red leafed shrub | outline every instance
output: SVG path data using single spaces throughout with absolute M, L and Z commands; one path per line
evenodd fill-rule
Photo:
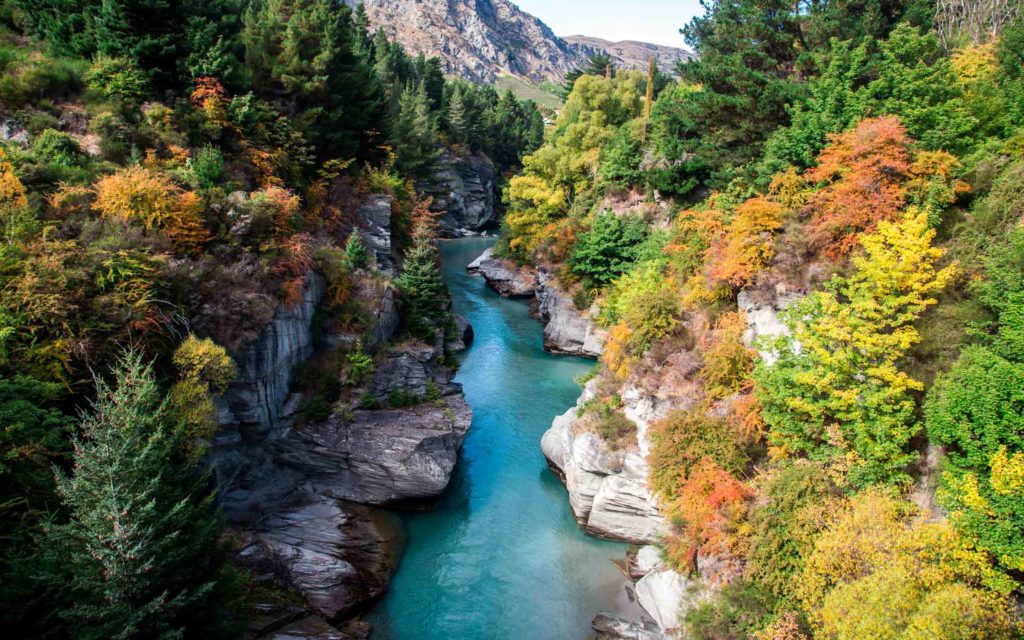
M 313 268 L 315 261 L 311 238 L 308 234 L 302 233 L 283 240 L 281 244 L 281 257 L 272 269 L 273 273 L 283 278 L 282 289 L 285 304 L 294 305 L 302 301 L 305 289 L 306 277 Z
M 672 523 L 674 529 L 667 543 L 668 554 L 677 567 L 688 568 L 693 567 L 698 549 L 710 555 L 732 555 L 731 548 L 732 543 L 731 526 L 740 520 L 746 508 L 746 501 L 753 496 L 752 490 L 709 458 L 705 458 L 696 465 L 681 486 L 675 499 L 667 505 L 666 514 Z
M 811 245 L 833 258 L 844 255 L 858 245 L 858 235 L 872 230 L 879 221 L 895 219 L 907 200 L 903 182 L 909 177 L 911 166 L 910 140 L 904 127 L 896 117 L 887 116 L 862 120 L 853 130 L 831 136 L 831 143 L 819 154 L 817 166 L 807 171 L 804 176 L 808 183 L 825 185 L 811 196 L 808 203 L 813 210 L 813 216 L 807 226 L 806 233 Z

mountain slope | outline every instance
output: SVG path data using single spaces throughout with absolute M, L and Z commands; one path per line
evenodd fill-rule
M 640 69 L 646 67 L 648 60 L 652 57 L 658 60 L 660 69 L 667 71 L 675 67 L 676 62 L 691 59 L 694 55 L 684 49 L 630 40 L 615 42 L 595 37 L 579 35 L 574 35 L 561 38 L 567 43 L 592 50 L 602 50 L 607 52 L 619 67 Z
M 635 42 L 613 43 L 595 38 L 577 37 L 578 42 L 560 38 L 541 20 L 521 10 L 508 0 L 363 0 L 373 29 L 380 27 L 409 51 L 441 58 L 446 72 L 480 82 L 492 83 L 501 75 L 513 75 L 535 82 L 546 80 L 560 82 L 567 72 L 584 65 L 588 56 L 607 48 L 620 66 L 631 68 L 646 67 L 646 51 L 656 51 L 663 61 L 687 54 L 681 50 Z M 354 6 L 359 0 L 345 0 Z

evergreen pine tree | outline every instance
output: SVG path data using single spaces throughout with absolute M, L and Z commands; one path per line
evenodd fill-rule
M 114 387 L 98 380 L 96 402 L 81 423 L 82 436 L 74 440 L 74 465 L 72 475 L 58 474 L 58 493 L 70 516 L 68 523 L 48 525 L 42 542 L 50 560 L 46 580 L 58 593 L 58 614 L 74 637 L 85 640 L 225 637 L 234 630 L 228 599 L 235 581 L 219 548 L 220 523 L 204 485 L 196 453 L 187 453 L 181 428 L 174 423 L 151 370 L 137 354 L 126 354 L 117 366 Z
M 359 232 L 353 230 L 346 242 L 344 249 L 345 254 L 348 261 L 351 266 L 356 269 L 361 269 L 367 267 L 369 256 L 367 250 Z
M 470 131 L 472 127 L 461 87 L 457 84 L 452 91 L 449 101 L 448 108 L 448 126 L 450 138 L 453 143 L 464 144 L 469 140 Z
M 402 319 L 408 334 L 426 340 L 432 340 L 435 330 L 446 317 L 448 304 L 447 291 L 441 275 L 437 250 L 429 239 L 419 238 L 406 254 L 402 274 L 396 281 L 402 296 L 403 310 Z
M 421 82 L 416 88 L 408 84 L 400 97 L 398 119 L 395 129 L 395 144 L 397 152 L 397 163 L 399 170 L 408 175 L 416 177 L 424 177 L 438 155 L 437 142 L 438 133 L 436 120 L 430 110 L 428 97 L 424 86 Z

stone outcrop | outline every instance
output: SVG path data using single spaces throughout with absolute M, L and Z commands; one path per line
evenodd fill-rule
M 454 337 L 446 341 L 446 346 L 449 351 L 456 352 L 465 350 L 472 342 L 474 338 L 474 331 L 472 326 L 467 319 L 457 314 L 454 319 L 455 323 L 455 332 Z
M 737 306 L 745 315 L 748 328 L 743 337 L 745 344 L 749 347 L 756 347 L 760 338 L 769 338 L 788 334 L 788 329 L 779 317 L 779 313 L 801 297 L 799 294 L 777 294 L 760 290 L 745 290 L 738 293 L 737 298 Z M 760 357 L 769 365 L 775 361 L 777 355 L 769 350 L 759 350 Z
M 490 247 L 474 261 L 467 265 L 467 269 L 484 277 L 488 284 L 504 297 L 517 298 L 529 298 L 535 295 L 537 284 L 537 275 L 530 267 L 519 267 L 510 261 L 494 257 L 494 249 Z
M 471 410 L 461 395 L 451 395 L 436 403 L 426 403 L 402 409 L 362 410 L 352 412 L 351 419 L 337 414 L 323 423 L 307 425 L 290 431 L 286 437 L 276 442 L 277 458 L 281 464 L 299 472 L 310 491 L 318 495 L 367 504 L 386 504 L 436 497 L 446 487 L 471 420 Z
M 312 318 L 324 292 L 325 280 L 315 272 L 309 278 L 302 300 L 293 306 L 281 305 L 270 322 L 260 333 L 256 340 L 243 346 L 240 350 L 232 355 L 239 373 L 219 402 L 219 422 L 223 425 L 242 425 L 268 428 L 278 420 L 280 411 L 287 396 L 293 368 L 313 354 Z
M 594 382 L 587 385 L 576 406 L 554 420 L 552 426 L 542 437 L 541 447 L 550 465 L 565 482 L 574 516 L 588 534 L 641 544 L 652 543 L 660 539 L 666 522 L 659 512 L 657 503 L 647 487 L 648 463 L 638 449 L 632 448 L 622 451 L 614 451 L 596 434 L 574 430 L 579 408 L 594 395 Z
M 249 535 L 249 539 L 237 556 L 245 567 L 258 575 L 272 575 L 301 594 L 316 614 L 327 620 L 335 620 L 349 615 L 383 594 L 396 563 L 399 543 L 397 531 L 380 515 L 367 508 L 356 505 L 341 505 L 336 500 L 305 494 L 296 501 L 269 515 L 257 532 Z
M 367 197 L 366 201 L 356 210 L 357 227 L 370 254 L 375 260 L 379 270 L 389 276 L 395 275 L 397 262 L 392 243 L 391 224 L 392 205 L 393 199 L 390 195 L 382 194 L 375 194 Z
M 268 582 L 301 595 L 307 606 L 277 602 L 259 603 L 246 638 L 366 639 L 369 626 L 346 618 L 362 610 L 383 593 L 396 564 L 398 535 L 377 510 L 354 503 L 375 504 L 431 498 L 446 487 L 472 415 L 459 386 L 449 383 L 452 373 L 438 361 L 444 345 L 407 345 L 384 355 L 384 364 L 379 370 L 381 393 L 400 387 L 408 397 L 425 395 L 434 384 L 445 396 L 437 403 L 375 411 L 341 411 L 325 423 L 296 427 L 295 419 L 302 395 L 288 392 L 293 368 L 314 353 L 313 315 L 324 293 L 324 278 L 312 274 L 300 304 L 281 306 L 255 339 L 235 352 L 239 376 L 218 403 L 221 428 L 211 441 L 208 457 L 223 511 L 241 545 L 236 559 L 260 582 Z M 369 351 L 376 351 L 393 338 L 399 322 L 393 289 L 375 278 L 364 278 L 356 288 L 356 296 L 365 301 L 369 323 L 365 335 L 327 335 L 323 345 L 330 349 L 362 338 Z
M 429 180 L 419 184 L 423 194 L 432 198 L 431 210 L 441 214 L 438 220 L 438 234 L 442 237 L 454 238 L 496 227 L 498 222 L 495 192 L 495 167 L 488 157 L 479 152 L 458 155 L 447 149 L 438 160 Z
M 539 276 L 536 291 L 539 317 L 544 324 L 544 346 L 546 350 L 557 353 L 590 357 L 598 357 L 602 352 L 607 335 L 604 330 L 596 326 L 590 317 L 577 309 L 570 295 L 560 288 L 552 275 L 542 272 Z

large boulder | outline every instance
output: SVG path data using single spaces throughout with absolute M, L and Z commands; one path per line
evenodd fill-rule
M 377 400 L 384 402 L 393 391 L 397 390 L 408 396 L 422 398 L 426 396 L 431 385 L 439 392 L 446 389 L 453 373 L 450 368 L 442 366 L 439 360 L 443 352 L 432 346 L 417 342 L 413 342 L 396 346 L 390 349 L 377 364 L 368 390 Z
M 493 163 L 483 154 L 478 152 L 458 155 L 447 149 L 435 164 L 431 178 L 419 185 L 422 193 L 432 198 L 431 210 L 441 214 L 438 219 L 438 234 L 442 237 L 457 237 L 497 227 L 498 216 L 495 204 L 495 169 Z
M 447 486 L 465 435 L 470 425 L 473 412 L 460 394 L 445 397 L 438 401 L 400 409 L 367 410 L 354 411 L 351 416 L 335 415 L 323 423 L 304 425 L 291 431 L 275 442 L 280 463 L 299 472 L 315 494 L 366 504 L 387 504 L 437 497 Z
M 277 583 L 299 593 L 315 614 L 329 620 L 340 619 L 376 600 L 384 593 L 397 563 L 399 536 L 385 518 L 365 507 L 345 505 L 324 497 L 305 494 L 298 499 L 265 516 L 259 528 L 247 534 L 248 542 L 237 555 L 241 564 L 257 576 L 272 576 Z
M 536 274 L 530 267 L 520 267 L 508 260 L 495 258 L 493 248 L 489 247 L 483 254 L 467 266 L 468 271 L 481 275 L 492 288 L 504 297 L 515 298 L 529 298 L 534 296 L 536 288 Z
M 544 346 L 546 350 L 556 353 L 594 357 L 598 357 L 602 352 L 607 336 L 604 330 L 596 326 L 589 316 L 577 309 L 570 295 L 558 286 L 553 276 L 542 272 L 538 279 L 539 283 L 536 289 L 539 316 L 544 325 Z
M 737 306 L 744 314 L 748 328 L 743 337 L 747 347 L 757 347 L 761 338 L 771 338 L 788 334 L 788 330 L 778 314 L 803 296 L 796 294 L 752 289 L 742 291 L 737 294 Z M 776 360 L 777 354 L 770 350 L 760 349 L 759 356 L 769 365 Z

